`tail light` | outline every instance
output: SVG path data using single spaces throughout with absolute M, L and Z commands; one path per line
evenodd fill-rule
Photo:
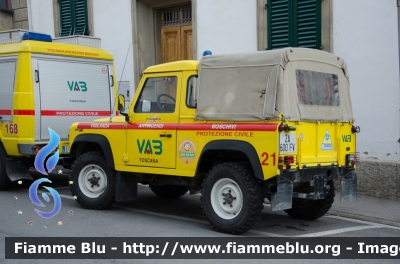
M 359 153 L 357 152 L 355 153 L 351 153 L 346 155 L 346 164 L 349 165 L 355 166 L 359 160 Z
M 36 154 L 46 145 L 36 145 L 35 144 L 34 149 L 35 154 Z
M 282 169 L 285 167 L 283 166 L 288 166 L 295 163 L 295 157 L 293 156 L 280 156 L 278 159 L 278 169 Z
M 360 127 L 359 126 L 355 126 L 353 125 L 351 129 L 351 132 L 354 133 L 359 133 L 360 131 Z
M 286 131 L 284 132 L 292 131 L 296 131 L 296 128 L 291 126 L 289 126 L 286 124 L 280 124 L 278 128 L 279 132 Z

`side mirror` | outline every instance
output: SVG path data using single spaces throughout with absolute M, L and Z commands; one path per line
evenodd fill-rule
M 118 111 L 121 113 L 125 112 L 125 99 L 124 95 L 120 94 L 118 96 Z
M 123 112 L 125 112 L 125 99 L 124 95 L 120 94 L 118 96 L 118 110 L 121 115 L 125 117 L 125 121 L 128 122 L 129 122 L 129 115 Z

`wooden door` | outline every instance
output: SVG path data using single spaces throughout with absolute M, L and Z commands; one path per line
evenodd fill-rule
M 191 25 L 189 26 L 181 26 L 181 59 L 184 60 L 193 60 L 193 44 L 192 31 L 192 27 Z
M 181 58 L 181 31 L 179 25 L 178 27 L 164 28 L 161 29 L 162 51 L 162 62 L 165 63 L 180 60 Z
M 184 6 L 179 6 L 163 9 L 161 12 L 161 50 L 162 62 L 164 63 L 181 60 L 193 60 L 193 50 L 192 25 L 192 20 L 191 5 L 186 5 Z

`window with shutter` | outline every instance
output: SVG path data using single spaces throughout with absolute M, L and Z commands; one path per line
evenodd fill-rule
M 13 9 L 12 10 L 11 0 L 0 0 L 0 10 L 3 11 L 7 12 L 12 13 Z
M 60 36 L 81 35 L 89 35 L 88 22 L 87 0 L 58 0 L 60 11 Z
M 276 49 L 286 47 L 301 47 L 319 49 L 324 49 L 321 45 L 321 0 L 269 0 L 269 1 L 266 7 L 268 10 L 268 49 Z

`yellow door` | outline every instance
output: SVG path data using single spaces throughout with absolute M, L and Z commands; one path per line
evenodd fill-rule
M 143 86 L 136 104 L 132 110 L 131 121 L 127 128 L 127 136 L 128 166 L 154 167 L 161 168 L 176 168 L 176 131 L 178 120 L 179 109 L 176 107 L 179 103 L 179 92 L 177 88 L 180 84 L 182 73 L 157 74 L 153 74 L 145 79 L 145 81 L 141 83 Z

